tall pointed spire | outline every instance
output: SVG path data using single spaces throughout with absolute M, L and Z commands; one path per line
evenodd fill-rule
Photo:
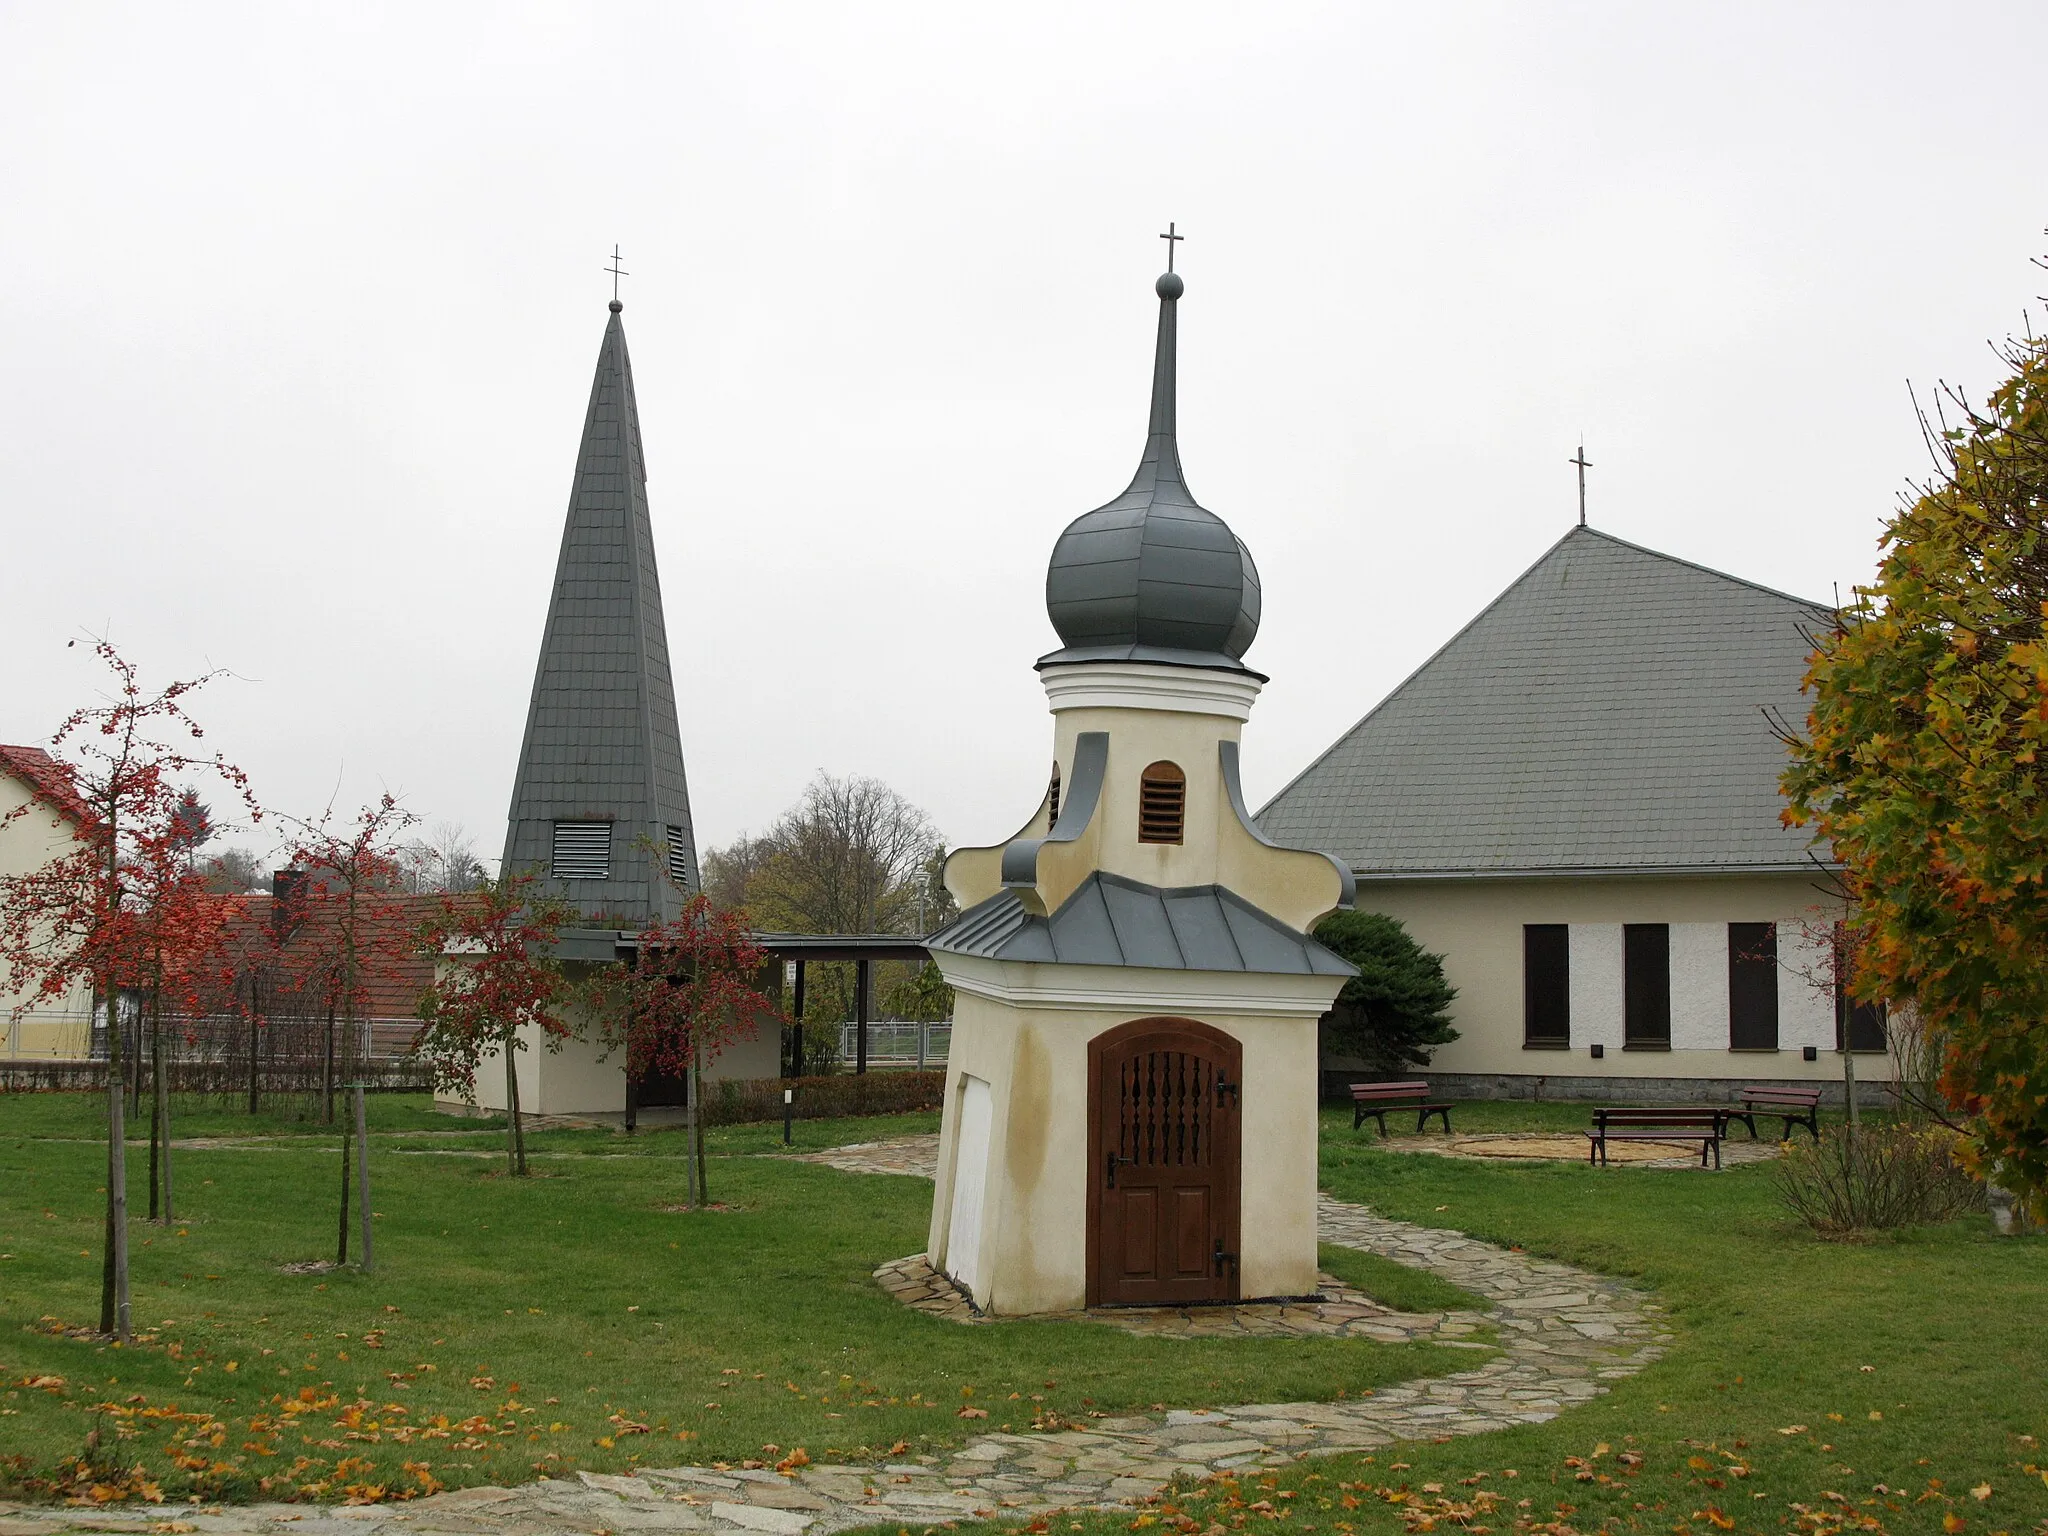
M 683 901 L 668 873 L 691 891 L 697 888 L 697 864 L 648 502 L 640 427 L 620 302 L 614 298 L 598 356 L 508 818 L 504 871 L 533 870 L 547 877 L 548 891 L 574 902 L 594 924 L 624 928 L 672 917 Z
M 1248 550 L 1219 517 L 1198 505 L 1185 483 L 1177 443 L 1177 304 L 1185 289 L 1181 276 L 1169 270 L 1154 284 L 1160 303 L 1147 442 L 1138 469 L 1124 494 L 1069 524 L 1056 545 L 1047 575 L 1047 608 L 1064 648 L 1040 660 L 1040 666 L 1089 661 L 1147 661 L 1245 670 L 1240 659 L 1256 634 L 1260 611 L 1260 581 Z
M 1173 272 L 1162 274 L 1154 285 L 1160 301 L 1147 445 L 1129 490 L 1170 486 L 1177 488 L 1188 505 L 1194 505 L 1192 494 L 1186 488 L 1177 442 L 1177 302 L 1184 290 L 1183 280 Z

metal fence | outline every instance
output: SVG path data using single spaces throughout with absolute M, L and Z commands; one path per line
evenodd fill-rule
M 867 1029 L 868 1038 L 867 1061 L 869 1066 L 921 1068 L 944 1066 L 948 1058 L 952 1023 L 870 1022 Z M 847 1021 L 839 1026 L 839 1050 L 842 1063 L 850 1064 L 856 1059 L 858 1047 L 858 1024 Z

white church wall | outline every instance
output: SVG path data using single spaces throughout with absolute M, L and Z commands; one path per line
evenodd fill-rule
M 1835 914 L 1808 871 L 1774 875 L 1360 881 L 1357 906 L 1398 917 L 1425 948 L 1444 955 L 1447 979 L 1459 990 L 1451 1015 L 1461 1038 L 1436 1052 L 1430 1071 L 1448 1075 L 1516 1079 L 1706 1079 L 1733 1085 L 1752 1080 L 1840 1082 L 1831 1003 L 1797 972 L 1815 968 L 1802 934 Z M 1776 922 L 1780 941 L 1779 1048 L 1775 1053 L 1728 1050 L 1726 924 L 1759 921 Z M 1673 1048 L 1669 1051 L 1622 1051 L 1622 926 L 1629 923 L 1672 924 Z M 1533 923 L 1570 924 L 1571 1039 L 1568 1051 L 1524 1048 L 1523 925 Z M 1889 1075 L 1888 1061 L 1874 1056 L 1859 1061 L 1858 1077 L 1874 1081 Z M 1817 1047 L 1817 1061 L 1803 1061 L 1802 1046 Z M 1600 1060 L 1589 1055 L 1595 1042 L 1605 1046 Z
M 1781 1049 L 1797 1050 L 1810 1045 L 1825 1054 L 1837 1050 L 1835 1007 L 1830 981 L 1832 937 L 1827 929 L 1808 924 L 1801 927 L 1781 926 L 1778 936 L 1779 982 L 1779 1038 Z M 1888 1076 L 1889 1060 L 1880 1074 L 1876 1063 L 1858 1059 L 1858 1077 Z
M 1619 924 L 1572 923 L 1568 931 L 1568 949 L 1571 1044 L 1576 1048 L 1599 1043 L 1610 1053 L 1621 1051 L 1624 1040 L 1623 986 L 1624 971 L 1623 929 Z M 1522 1026 L 1520 976 L 1522 962 L 1520 925 L 1516 925 L 1515 986 L 1516 1025 L 1518 1036 Z M 1437 945 L 1422 939 L 1425 946 L 1435 952 Z M 1446 975 L 1450 977 L 1450 960 L 1446 951 Z M 1453 980 L 1462 997 L 1465 989 Z
M 1716 1051 L 1726 1049 L 1730 1040 L 1729 941 L 1727 922 L 1671 923 L 1670 933 L 1671 1050 Z

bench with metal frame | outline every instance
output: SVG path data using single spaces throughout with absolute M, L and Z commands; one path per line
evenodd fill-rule
M 1352 1083 L 1349 1088 L 1354 1101 L 1354 1132 L 1369 1115 L 1377 1120 L 1382 1137 L 1388 1134 L 1385 1116 L 1389 1110 L 1401 1111 L 1414 1110 L 1417 1114 L 1417 1133 L 1423 1132 L 1432 1114 L 1441 1120 L 1445 1135 L 1451 1133 L 1449 1104 L 1430 1102 L 1431 1088 L 1426 1081 Z
M 1818 1114 L 1822 1090 L 1818 1087 L 1774 1085 L 1751 1085 L 1743 1088 L 1739 1096 L 1741 1108 L 1725 1108 L 1722 1112 L 1728 1122 L 1741 1121 L 1747 1126 L 1752 1139 L 1758 1139 L 1755 1118 L 1758 1114 L 1780 1117 L 1783 1122 L 1781 1140 L 1788 1140 L 1794 1125 L 1804 1126 L 1818 1140 Z
M 1699 1141 L 1701 1167 L 1721 1167 L 1720 1148 L 1725 1131 L 1726 1111 L 1715 1107 L 1603 1107 L 1594 1109 L 1595 1126 L 1586 1132 L 1589 1138 L 1589 1164 L 1608 1166 L 1607 1146 L 1610 1141 L 1639 1142 L 1645 1143 Z

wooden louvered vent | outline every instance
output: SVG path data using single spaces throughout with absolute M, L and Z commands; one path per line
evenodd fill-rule
M 681 826 L 671 824 L 666 827 L 667 870 L 670 880 L 679 888 L 688 890 L 691 884 L 688 846 Z
M 1163 761 L 1148 766 L 1141 775 L 1139 842 L 1159 844 L 1179 844 L 1183 842 L 1186 792 L 1186 784 L 1184 772 L 1174 763 Z
M 581 822 L 559 821 L 553 824 L 551 874 L 558 879 L 608 879 L 610 874 L 612 824 L 608 821 Z
M 1049 791 L 1049 826 L 1056 826 L 1059 820 L 1061 800 L 1061 773 L 1056 761 L 1052 766 Z

